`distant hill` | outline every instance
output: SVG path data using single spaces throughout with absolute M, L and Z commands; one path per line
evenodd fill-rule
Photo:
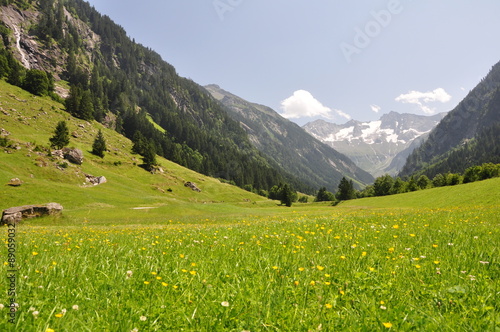
M 360 167 L 376 177 L 385 174 L 396 175 L 404 165 L 408 155 L 415 149 L 446 114 L 442 113 L 432 116 L 423 116 L 411 114 L 401 114 L 393 112 L 383 115 L 378 121 L 364 122 L 352 120 L 342 125 L 327 122 L 323 120 L 317 120 L 304 125 L 303 128 L 314 137 L 346 155 Z
M 427 140 L 409 156 L 407 161 L 401 172 L 401 176 L 409 176 L 413 174 L 425 174 L 430 177 L 436 174 L 450 172 L 454 173 L 463 172 L 466 168 L 488 162 L 500 163 L 500 62 L 493 66 L 488 74 L 460 103 L 457 107 L 448 114 L 430 134 Z
M 332 191 L 336 191 L 338 185 L 343 176 L 350 178 L 361 187 L 374 181 L 373 177 L 356 166 L 349 158 L 310 136 L 298 125 L 284 118 L 272 109 L 268 107 L 249 102 L 222 89 L 216 85 L 209 85 L 204 87 L 227 108 L 228 113 L 235 121 L 239 122 L 246 131 L 253 145 L 276 164 L 288 172 L 295 175 L 299 180 L 314 188 L 326 187 Z

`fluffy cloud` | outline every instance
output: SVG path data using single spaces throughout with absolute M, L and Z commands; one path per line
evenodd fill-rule
M 282 116 L 288 119 L 296 119 L 310 117 L 322 117 L 328 119 L 333 119 L 337 115 L 349 120 L 351 117 L 343 111 L 329 108 L 325 106 L 313 96 L 310 92 L 303 90 L 298 90 L 290 97 L 281 102 Z
M 395 99 L 395 100 L 399 102 L 411 104 L 418 105 L 423 112 L 427 114 L 431 114 L 435 113 L 435 110 L 425 104 L 436 102 L 446 103 L 450 101 L 452 97 L 442 88 L 438 88 L 433 91 L 427 92 L 411 91 L 406 94 L 402 94 Z
M 370 105 L 372 111 L 376 113 L 378 113 L 382 108 L 380 106 L 373 104 L 374 105 Z

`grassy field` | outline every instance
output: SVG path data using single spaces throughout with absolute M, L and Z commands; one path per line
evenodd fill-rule
M 150 223 L 146 212 L 138 223 L 117 218 L 114 225 L 73 219 L 61 226 L 58 219 L 33 220 L 17 227 L 17 319 L 16 331 L 249 331 L 332 331 L 336 330 L 373 331 L 395 330 L 400 331 L 494 331 L 500 327 L 498 279 L 500 275 L 498 256 L 500 206 L 493 204 L 480 205 L 476 195 L 498 195 L 499 179 L 441 190 L 429 190 L 427 194 L 439 203 L 459 191 L 464 193 L 460 205 L 446 205 L 417 207 L 421 195 L 394 196 L 394 206 L 387 208 L 388 201 L 366 199 L 335 207 L 307 204 L 288 209 L 273 206 L 246 208 L 238 214 L 230 204 L 220 204 L 218 214 L 205 204 L 199 204 L 210 218 L 186 217 L 179 210 Z M 2 330 L 11 328 L 5 318 L 0 324 Z M 9 298 L 3 293 L 0 302 L 7 306 Z M 8 266 L 4 264 L 2 274 L 7 275 Z
M 21 150 L 8 149 L 0 154 L 0 208 L 53 201 L 64 205 L 63 216 L 24 221 L 11 231 L 5 226 L 0 229 L 3 242 L 0 289 L 0 331 L 237 331 L 500 331 L 499 281 L 500 205 L 500 179 L 384 197 L 349 201 L 334 207 L 327 204 L 296 204 L 290 209 L 214 179 L 205 177 L 162 159 L 163 174 L 151 174 L 138 167 L 140 161 L 130 153 L 131 142 L 96 123 L 88 123 L 70 118 L 57 103 L 25 93 L 0 81 L 0 106 L 7 114 L 0 112 L 0 126 L 12 133 L 9 137 Z M 56 123 L 65 118 L 77 137 L 69 144 L 84 150 L 84 165 L 57 169 L 60 162 L 35 148 L 46 146 Z M 104 159 L 93 156 L 88 152 L 98 129 L 103 129 L 110 150 Z M 95 188 L 84 185 L 84 173 L 107 176 L 108 182 Z M 9 261 L 9 233 L 15 242 L 15 261 Z M 10 298 L 17 304 L 14 324 L 9 322 Z M 194 181 L 202 190 L 201 194 L 184 187 L 185 181 Z M 17 188 L 4 185 L 14 176 L 25 182 Z M 12 285 L 16 293 L 13 298 L 8 293 Z M 16 278 L 8 279 L 13 268 Z

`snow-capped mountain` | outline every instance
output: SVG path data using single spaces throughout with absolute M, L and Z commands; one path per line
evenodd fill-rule
M 331 191 L 336 190 L 339 183 L 344 176 L 352 180 L 361 187 L 374 181 L 373 177 L 367 172 L 358 167 L 355 163 L 346 156 L 336 151 L 329 146 L 312 137 L 302 128 L 296 124 L 284 118 L 272 109 L 268 107 L 247 101 L 221 88 L 217 85 L 212 84 L 205 87 L 225 108 L 229 116 L 239 123 L 247 133 L 252 144 L 273 163 L 315 190 L 324 186 Z
M 401 114 L 394 112 L 383 115 L 378 121 L 362 122 L 352 120 L 342 125 L 335 124 L 320 120 L 308 123 L 302 127 L 314 137 L 327 144 L 349 157 L 360 167 L 375 176 L 386 174 L 395 175 L 403 167 L 407 157 L 427 136 L 447 113 L 442 113 L 432 116 L 425 116 L 410 114 Z

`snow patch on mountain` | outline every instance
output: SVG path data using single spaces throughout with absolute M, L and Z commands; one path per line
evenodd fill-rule
M 327 144 L 354 160 L 360 167 L 377 176 L 387 173 L 394 175 L 400 170 L 401 162 L 415 147 L 417 142 L 427 136 L 447 113 L 443 113 L 433 116 L 424 116 L 392 112 L 382 116 L 378 121 L 362 122 L 352 120 L 342 125 L 330 123 L 323 120 L 319 120 L 306 124 L 303 128 L 314 137 Z

